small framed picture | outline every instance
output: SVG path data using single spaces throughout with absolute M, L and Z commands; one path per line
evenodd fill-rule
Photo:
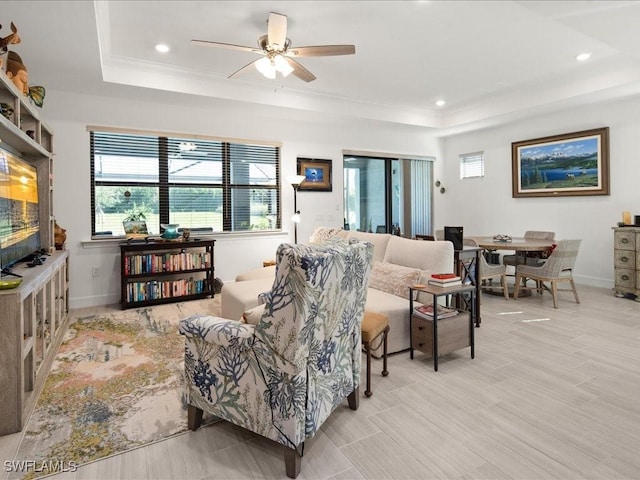
M 332 191 L 332 161 L 328 160 L 305 158 L 298 158 L 297 161 L 298 174 L 306 177 L 299 186 L 299 190 L 312 191 Z

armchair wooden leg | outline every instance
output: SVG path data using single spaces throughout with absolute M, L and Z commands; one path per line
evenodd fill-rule
M 285 448 L 284 454 L 286 473 L 289 478 L 295 479 L 300 472 L 302 455 L 299 454 L 297 449 Z M 304 442 L 301 446 L 304 447 Z
M 358 385 L 348 397 L 348 402 L 349 408 L 353 410 L 357 410 L 359 406 L 359 387 Z
M 194 431 L 200 427 L 202 423 L 203 414 L 203 410 L 190 404 L 188 406 L 188 429 Z
M 514 299 L 518 299 L 519 290 L 520 286 L 520 281 L 522 277 L 520 275 L 516 274 L 515 283 L 514 293 L 513 297 Z

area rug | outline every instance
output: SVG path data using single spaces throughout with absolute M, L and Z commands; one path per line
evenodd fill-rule
M 180 319 L 199 313 L 219 315 L 219 296 L 215 298 L 127 310 L 107 309 L 99 313 L 84 312 L 71 313 L 70 324 L 54 361 L 32 415 L 28 422 L 15 459 L 33 466 L 24 478 L 32 478 L 48 474 L 57 469 L 65 469 L 126 451 L 176 435 L 187 430 L 186 400 L 184 390 L 184 339 L 177 330 Z

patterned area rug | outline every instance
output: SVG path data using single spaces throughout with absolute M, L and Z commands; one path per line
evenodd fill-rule
M 173 436 L 187 430 L 187 419 L 184 389 L 184 338 L 177 332 L 178 320 L 199 313 L 219 315 L 220 297 L 216 298 L 121 311 L 112 309 L 94 313 L 86 309 L 71 312 L 70 325 L 47 378 L 33 414 L 29 420 L 16 457 L 16 461 L 35 462 L 25 478 L 33 478 L 116 454 Z M 24 473 L 9 478 L 24 478 Z

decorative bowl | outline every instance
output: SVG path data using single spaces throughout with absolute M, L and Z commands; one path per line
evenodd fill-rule
M 164 231 L 161 236 L 162 238 L 169 239 L 175 239 L 179 237 L 177 230 L 179 226 L 179 224 L 161 224 L 161 226 L 164 230 Z
M 15 288 L 21 284 L 23 280 L 22 278 L 0 278 L 0 289 L 10 289 Z

